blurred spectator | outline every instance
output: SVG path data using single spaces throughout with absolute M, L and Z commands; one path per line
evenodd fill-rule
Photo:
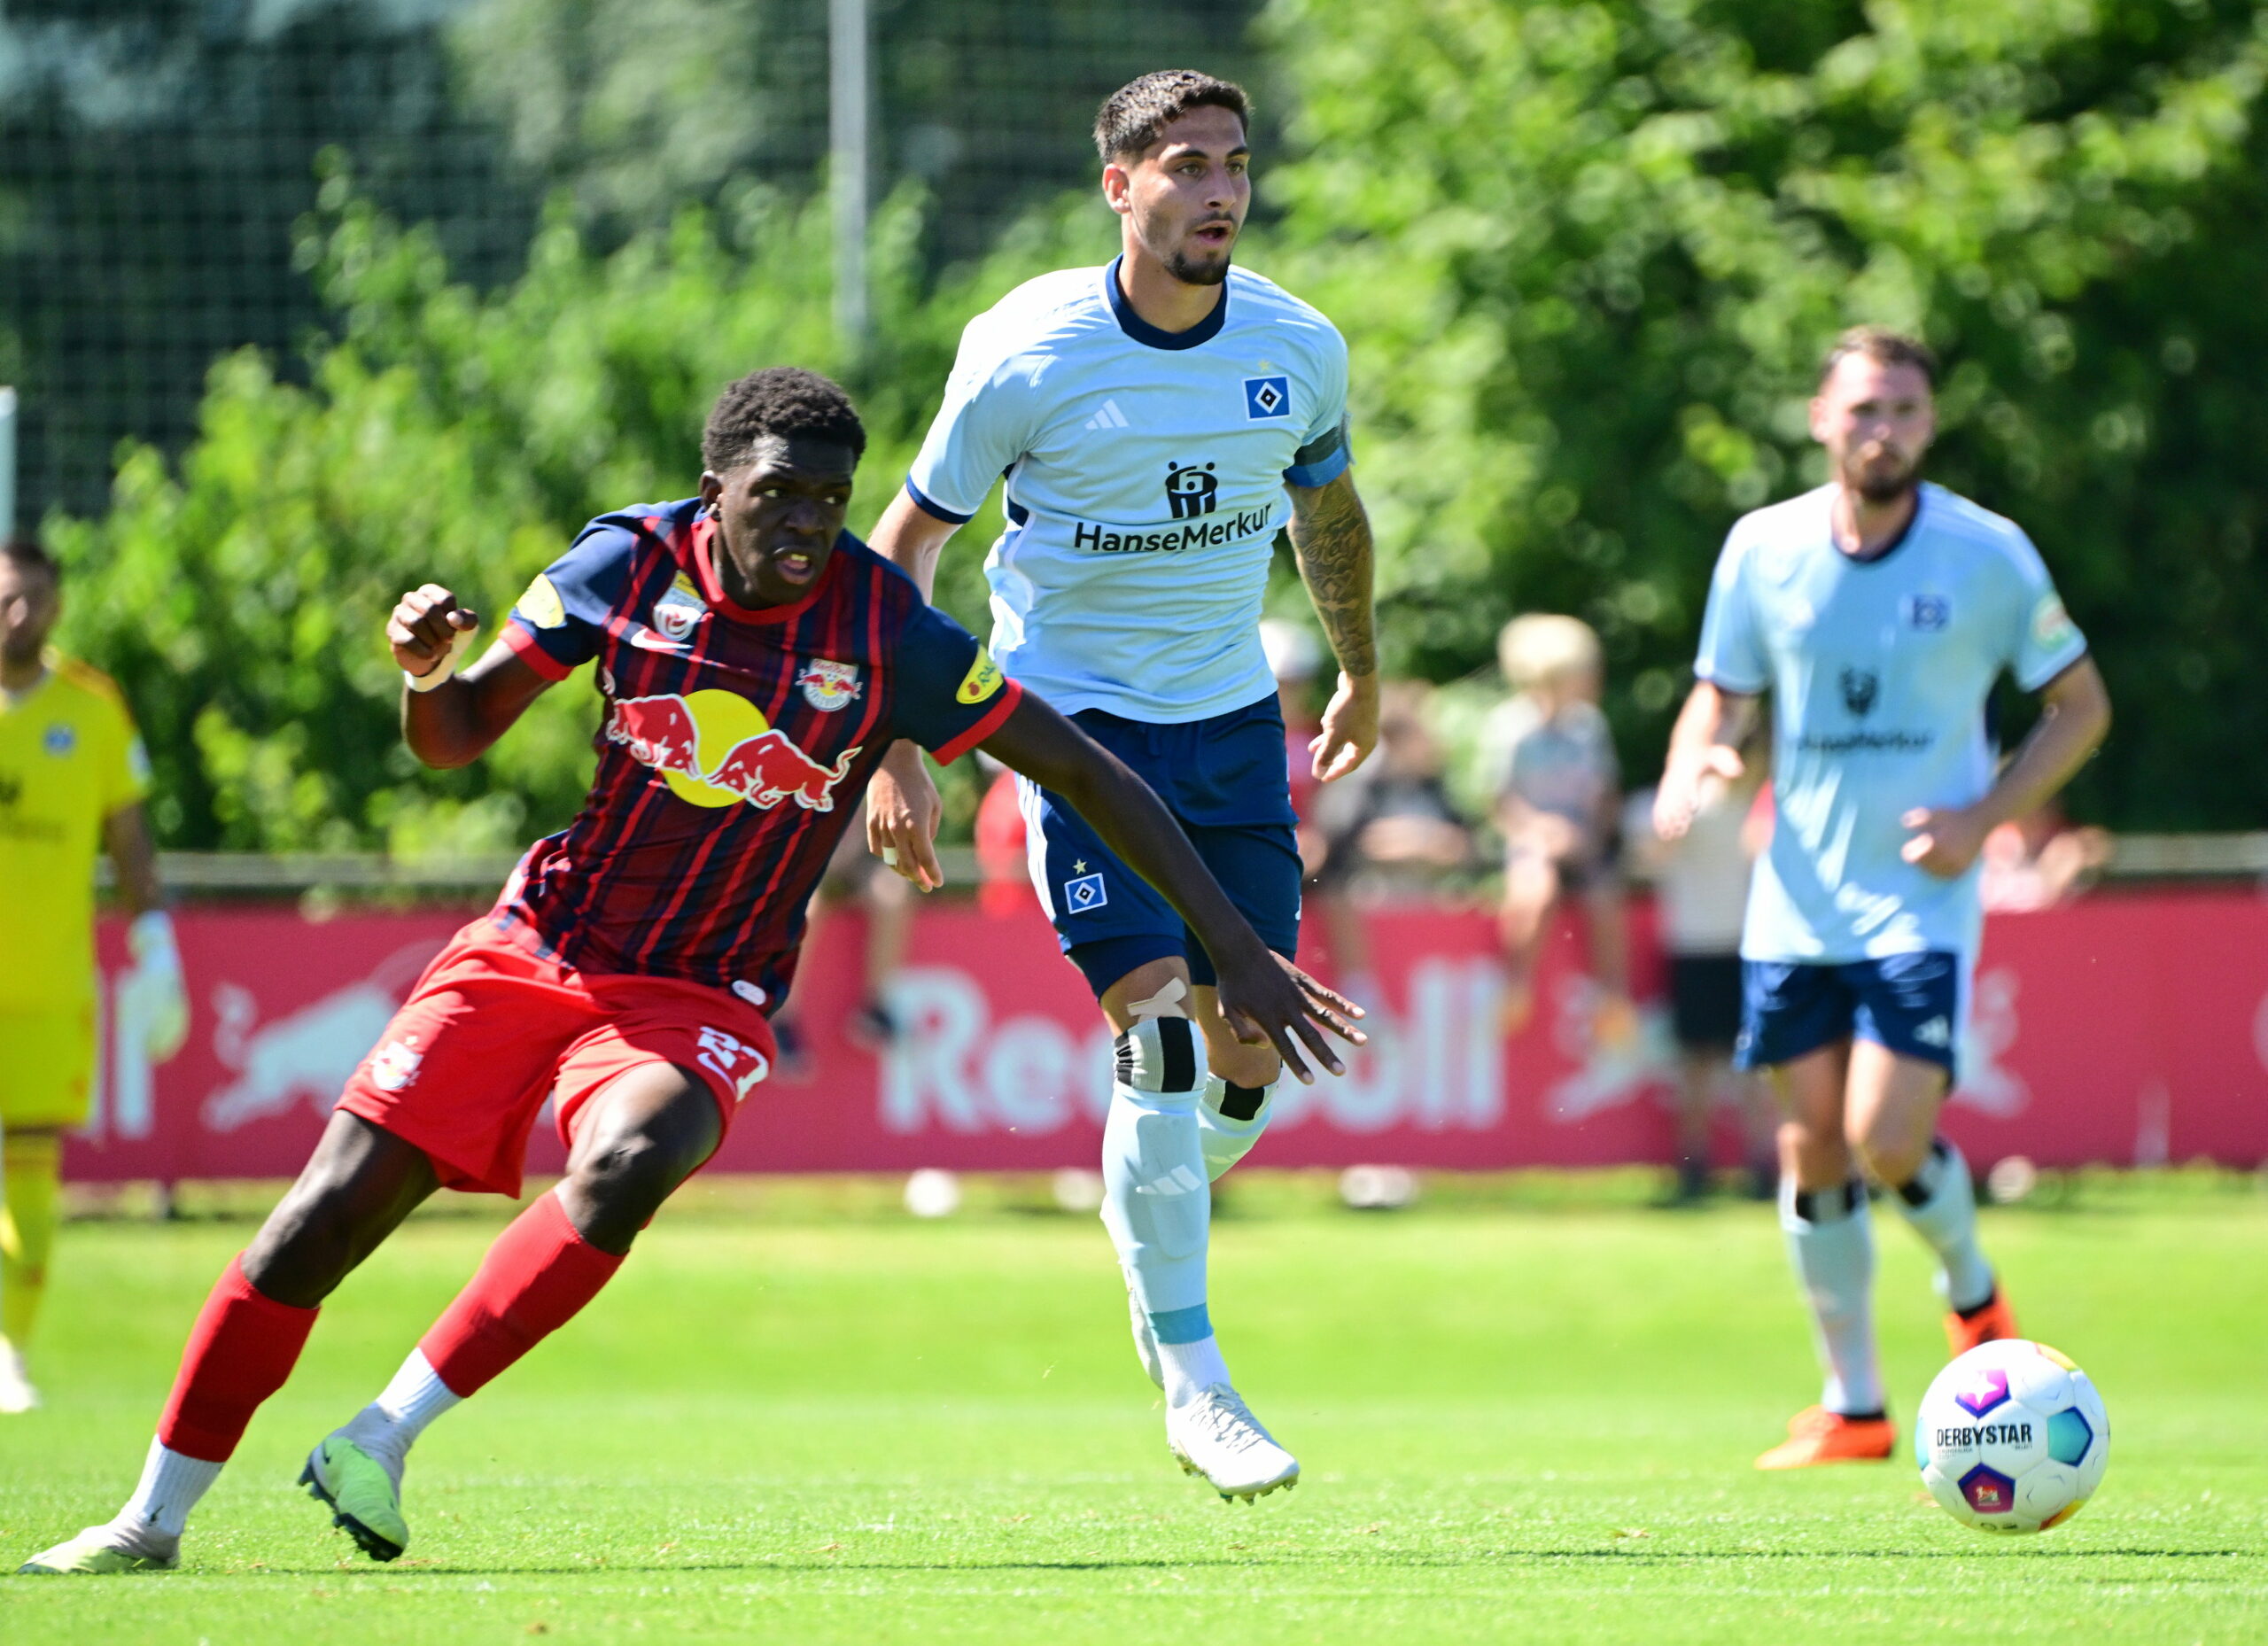
M 1712 776 L 1687 834 L 1666 842 L 1654 831 L 1652 789 L 1633 796 L 1623 813 L 1628 859 L 1654 881 L 1659 939 L 1667 956 L 1673 1029 L 1679 1051 L 1678 1128 L 1675 1200 L 1695 1202 L 1708 1193 L 1712 1110 L 1720 1098 L 1731 1097 L 1741 1113 L 1751 1194 L 1768 1199 L 1776 1185 L 1775 1122 L 1768 1097 L 1759 1077 L 1734 1069 L 1732 1057 L 1742 1019 L 1742 974 L 1739 950 L 1752 863 L 1768 842 L 1771 822 L 1767 761 L 1760 747 L 1747 750 L 1744 775 L 1732 781 Z
M 1507 1035 L 1518 1033 L 1533 1014 L 1534 967 L 1563 893 L 1580 897 L 1585 907 L 1592 970 L 1602 992 L 1592 1031 L 1601 1045 L 1624 1044 L 1635 1034 L 1636 1019 L 1629 1000 L 1622 889 L 1613 846 L 1619 810 L 1619 768 L 1607 722 L 1598 705 L 1604 686 L 1599 641 L 1589 626 L 1571 617 L 1532 613 L 1511 620 L 1499 634 L 1499 660 L 1514 695 L 1492 713 L 1483 736 L 1488 750 L 1495 821 L 1505 845 L 1505 870 L 1499 927 L 1508 968 L 1502 1022 Z
M 1981 899 L 1986 912 L 2024 912 L 2049 907 L 2072 897 L 2093 883 L 2110 858 L 2111 840 L 2108 832 L 2097 827 L 2071 826 L 2057 798 L 2023 817 L 2000 825 L 1988 835 L 1982 850 Z
M 809 905 L 798 972 L 809 976 L 836 906 L 854 900 L 863 905 L 867 915 L 861 998 L 843 1026 L 846 1037 L 856 1046 L 880 1054 L 894 1041 L 897 1028 L 887 1004 L 888 988 L 903 961 L 912 920 L 913 887 L 869 852 L 864 830 L 855 827 L 846 831 L 833 854 L 819 888 Z M 810 1077 L 810 1044 L 796 998 L 792 996 L 771 1019 L 779 1048 L 781 1076 L 791 1081 Z
M 1312 820 L 1320 842 L 1320 859 L 1310 880 L 1311 905 L 1319 907 L 1344 990 L 1363 1005 L 1377 998 L 1363 919 L 1349 893 L 1415 894 L 1432 890 L 1446 873 L 1471 865 L 1474 842 L 1445 790 L 1443 752 L 1425 716 L 1430 688 L 1421 682 L 1388 682 L 1382 690 L 1379 743 L 1365 765 L 1317 794 Z
M 1026 910 L 1037 912 L 1041 907 L 1031 882 L 1026 851 L 1026 833 L 1016 774 L 980 751 L 976 758 L 988 783 L 975 821 L 975 845 L 979 872 L 978 907 L 990 919 L 1008 919 Z
M 1303 926 L 1318 935 L 1327 960 L 1326 976 L 1342 993 L 1368 1007 L 1379 1000 L 1364 928 L 1346 891 L 1343 874 L 1327 883 L 1319 878 L 1330 852 L 1317 811 L 1317 798 L 1326 792 L 1314 776 L 1311 741 L 1321 728 L 1313 702 L 1324 650 L 1314 633 L 1300 624 L 1270 617 L 1259 624 L 1261 640 L 1278 687 L 1279 708 L 1284 721 L 1290 796 L 1296 819 L 1296 838 L 1303 871 Z M 1336 784 L 1341 789 L 1376 761 Z
M 1322 662 L 1322 646 L 1312 631 L 1298 624 L 1270 617 L 1259 625 L 1260 636 L 1278 690 L 1279 708 L 1284 721 L 1290 793 L 1298 824 L 1298 841 L 1303 866 L 1310 876 L 1321 866 L 1323 842 L 1311 820 L 1314 800 L 1321 787 L 1314 776 L 1311 741 L 1320 733 L 1320 722 L 1313 706 L 1314 689 Z

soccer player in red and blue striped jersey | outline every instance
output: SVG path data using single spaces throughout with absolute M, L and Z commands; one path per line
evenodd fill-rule
M 478 618 L 435 584 L 403 596 L 387 633 L 406 676 L 405 741 L 424 763 L 447 768 L 477 759 L 549 685 L 594 662 L 604 704 L 595 781 L 577 819 L 530 849 L 493 911 L 463 928 L 431 965 L 349 1084 L 301 1177 L 215 1287 L 197 1323 L 136 1494 L 116 1518 L 33 1558 L 23 1572 L 97 1573 L 175 1567 L 185 1518 L 230 1456 L 257 1407 L 287 1378 L 324 1297 L 439 1186 L 517 1195 L 525 1142 L 548 1096 L 571 1155 L 566 1177 L 514 1221 L 380 1397 L 314 1449 L 301 1480 L 368 1554 L 390 1561 L 408 1545 L 399 1493 L 406 1451 L 430 1420 L 481 1387 L 595 1296 L 664 1199 L 712 1154 L 774 1054 L 767 1017 L 791 985 L 805 905 L 884 750 L 904 737 L 949 760 L 975 746 L 1065 797 L 1179 910 L 1216 960 L 1223 1013 L 1307 1076 L 1297 1044 L 1337 1072 L 1320 1028 L 1358 1040 L 1344 1005 L 1265 947 L 1145 784 L 1052 708 L 1003 677 L 974 638 L 925 602 L 911 580 L 842 530 L 865 434 L 843 392 L 815 374 L 784 369 L 756 373 L 728 387 L 710 415 L 699 497 L 602 516 L 520 598 L 500 640 L 462 676 L 454 669 Z M 1194 1057 L 1187 1037 L 1121 1047 L 1121 1057 Z

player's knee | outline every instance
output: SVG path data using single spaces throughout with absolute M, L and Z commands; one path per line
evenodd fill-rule
M 1219 1040 L 1208 1036 L 1207 1060 L 1209 1072 L 1229 1084 L 1247 1088 L 1263 1088 L 1274 1084 L 1284 1070 L 1281 1057 L 1270 1045 L 1249 1045 L 1224 1034 Z
M 1899 1188 L 1913 1181 L 1929 1157 L 1930 1138 L 1925 1134 L 1917 1139 L 1887 1130 L 1867 1130 L 1851 1137 L 1851 1146 L 1869 1179 L 1887 1188 Z
M 649 1215 L 687 1173 L 683 1149 L 673 1140 L 645 1131 L 627 1132 L 602 1141 L 571 1166 L 570 1180 L 586 1200 L 610 1211 L 634 1212 L 641 1218 Z
M 1806 1125 L 1802 1120 L 1790 1118 L 1783 1122 L 1778 1133 L 1783 1173 L 1803 1188 L 1819 1188 L 1845 1182 L 1853 1173 L 1852 1153 L 1838 1129 L 1822 1129 Z
M 239 1261 L 245 1279 L 265 1296 L 292 1307 L 314 1308 L 334 1290 L 373 1243 L 361 1230 L 351 1192 L 345 1184 L 299 1185 L 275 1209 Z

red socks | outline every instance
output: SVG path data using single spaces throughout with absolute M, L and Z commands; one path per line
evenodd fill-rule
M 624 1258 L 593 1247 L 576 1232 L 555 1195 L 546 1192 L 508 1227 L 491 1246 L 478 1274 L 420 1342 L 426 1359 L 451 1393 L 468 1397 L 580 1310 L 614 1275 Z M 171 1451 L 216 1464 L 229 1460 L 259 1406 L 288 1379 L 319 1312 L 281 1303 L 255 1290 L 233 1258 L 198 1316 L 157 1433 Z
M 159 1441 L 172 1451 L 209 1463 L 225 1463 L 230 1456 L 258 1407 L 285 1383 L 316 1319 L 318 1309 L 285 1305 L 260 1293 L 244 1277 L 239 1259 L 232 1259 L 194 1324 L 173 1391 L 157 1431 Z
M 625 1258 L 599 1250 L 577 1233 L 554 1192 L 542 1194 L 496 1238 L 476 1276 L 423 1337 L 419 1348 L 445 1386 L 459 1397 L 469 1397 L 579 1311 L 612 1277 Z

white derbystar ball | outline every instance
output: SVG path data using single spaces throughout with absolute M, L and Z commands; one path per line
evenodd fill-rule
M 1941 1506 L 1962 1523 L 1986 1531 L 2037 1533 L 2069 1520 L 2098 1488 L 2107 1465 L 2109 1434 L 2105 1405 L 2088 1376 L 2056 1349 L 2032 1341 L 2008 1339 L 1983 1344 L 1948 1363 L 1931 1383 L 1919 1408 L 1915 1430 L 1915 1456 L 1924 1482 Z

